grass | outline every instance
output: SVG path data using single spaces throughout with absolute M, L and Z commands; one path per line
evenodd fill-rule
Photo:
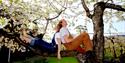
M 18 61 L 13 63 L 79 63 L 77 59 L 74 57 L 63 57 L 61 58 L 63 59 L 59 60 L 55 57 L 47 57 L 47 60 L 46 60 L 41 57 L 32 57 L 34 58 L 30 58 L 23 61 Z
M 45 59 L 43 57 L 39 56 L 34 56 L 36 57 L 27 58 L 26 60 L 18 61 L 12 62 L 15 63 L 47 63 Z
M 48 63 L 79 63 L 78 60 L 74 57 L 63 57 L 61 58 L 63 59 L 59 60 L 55 57 L 48 57 Z

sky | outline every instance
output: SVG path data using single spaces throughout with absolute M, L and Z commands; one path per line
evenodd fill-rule
M 121 33 L 125 33 L 125 21 L 120 22 L 122 21 L 118 22 L 116 22 L 112 23 L 114 27 L 115 29 L 116 27 L 116 30 L 111 28 L 109 31 L 109 25 L 111 24 L 105 23 L 104 24 L 104 33 L 111 33 L 109 32 L 115 33 L 119 33 L 117 32 Z M 94 32 L 91 30 L 93 30 L 92 27 L 93 29 L 93 24 L 92 23 L 88 23 L 87 26 L 89 34 L 90 33 Z M 90 31 L 90 32 L 89 33 L 89 31 Z

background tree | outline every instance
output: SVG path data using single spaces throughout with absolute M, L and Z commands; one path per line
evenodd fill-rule
M 104 10 L 107 8 L 113 9 L 121 11 L 125 11 L 124 7 L 123 9 L 122 6 L 113 4 L 112 3 L 108 3 L 108 0 L 107 2 L 101 1 L 102 2 L 97 2 L 94 6 L 94 10 L 92 15 L 90 12 L 90 11 L 86 5 L 84 0 L 81 0 L 84 8 L 86 12 L 86 16 L 88 16 L 91 20 L 92 18 L 92 20 L 94 27 L 94 34 L 93 38 L 94 50 L 96 54 L 97 61 L 94 62 L 97 63 L 97 62 L 102 63 L 103 62 L 104 54 L 104 25 L 103 20 Z

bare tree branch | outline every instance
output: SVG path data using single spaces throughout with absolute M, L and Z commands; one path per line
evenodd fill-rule
M 107 3 L 103 2 L 99 2 L 94 5 L 96 6 L 103 6 L 104 8 L 108 8 L 120 11 L 124 11 L 125 13 L 125 9 L 124 7 L 123 9 L 121 5 L 111 4 L 113 3 L 109 3 L 105 2 Z
M 86 11 L 86 15 L 90 18 L 92 18 L 92 14 L 91 16 L 90 11 L 86 5 L 84 0 L 81 0 L 83 7 L 85 10 Z
M 43 37 L 45 35 L 49 22 L 50 21 L 46 19 L 48 18 L 45 18 L 47 22 L 44 30 Z
M 41 14 L 40 17 L 33 20 L 32 22 L 36 24 L 35 20 L 36 21 L 39 20 L 42 16 Z
M 122 6 L 113 4 L 111 3 L 107 3 L 105 4 L 105 8 L 107 8 L 114 9 L 120 11 L 124 11 L 125 13 L 125 8 L 122 8 Z
M 57 16 L 56 16 L 52 18 L 46 18 L 46 20 L 52 20 L 60 16 L 62 12 L 66 10 L 66 7 L 65 9 L 60 11 Z

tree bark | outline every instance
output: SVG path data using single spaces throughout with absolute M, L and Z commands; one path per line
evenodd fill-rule
M 86 16 L 90 18 L 91 19 L 92 19 L 93 24 L 94 28 L 93 43 L 94 47 L 93 48 L 94 53 L 95 51 L 97 61 L 95 60 L 96 63 L 102 63 L 104 58 L 103 59 L 104 55 L 104 41 L 105 43 L 104 38 L 104 28 L 103 19 L 103 15 L 105 8 L 108 8 L 117 10 L 121 11 L 125 11 L 125 9 L 120 6 L 121 5 L 116 5 L 111 3 L 99 2 L 94 5 L 94 13 L 92 14 L 90 14 L 90 12 L 87 6 L 86 5 L 84 0 L 81 0 L 83 7 L 84 8 L 86 12 Z
M 99 63 L 101 63 L 103 60 L 104 54 L 103 50 L 104 52 L 104 34 L 103 36 L 104 30 L 103 17 L 102 18 L 105 7 L 104 9 L 103 5 L 104 7 L 104 2 L 102 5 L 102 3 L 98 5 L 97 3 L 97 5 L 94 9 L 94 13 L 92 18 L 94 29 L 93 43 L 94 47 L 93 49 L 95 52 L 97 57 L 96 57 Z

